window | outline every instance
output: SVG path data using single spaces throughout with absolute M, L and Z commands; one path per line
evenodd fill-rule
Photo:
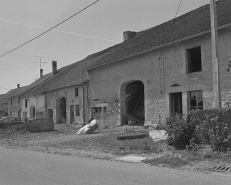
M 10 101 L 10 105 L 13 105 L 13 99 L 11 97 Z
M 78 88 L 75 88 L 75 97 L 79 96 L 78 95 Z
M 21 111 L 18 111 L 18 118 L 21 118 Z
M 80 112 L 79 105 L 75 105 L 75 116 L 80 116 Z
M 187 73 L 191 73 L 200 71 L 202 70 L 201 57 L 201 47 L 195 47 L 197 48 L 188 49 L 187 52 Z
M 48 117 L 53 119 L 53 109 L 48 109 Z
M 189 99 L 190 103 L 189 101 L 190 108 L 190 112 L 192 110 L 200 109 L 203 110 L 203 96 L 202 91 L 191 91 L 193 92 L 189 92 L 189 96 L 190 100 Z
M 23 112 L 23 119 L 27 118 L 27 112 Z
M 20 97 L 18 95 L 18 105 L 20 102 Z
M 29 100 L 25 99 L 25 108 L 27 108 L 27 105 L 28 101 Z

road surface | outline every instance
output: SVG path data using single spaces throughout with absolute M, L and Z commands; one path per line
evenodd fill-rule
M 231 185 L 231 177 L 220 176 L 216 175 L 207 175 L 203 174 L 156 167 L 152 167 L 148 165 L 142 164 L 127 163 L 115 161 L 108 161 L 85 158 L 62 156 L 43 153 L 26 151 L 11 149 L 7 149 L 0 147 L 0 185 L 169 185 L 215 185 L 219 184 L 224 185 Z

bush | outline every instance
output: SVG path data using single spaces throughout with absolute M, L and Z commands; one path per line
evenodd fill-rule
M 37 119 L 32 119 L 27 122 L 26 125 L 26 130 L 32 132 L 45 132 L 54 131 L 54 123 L 52 119 L 48 118 L 40 118 L 42 119 L 35 118 Z
M 167 142 L 168 144 L 173 146 L 177 149 L 185 149 L 187 145 L 190 145 L 190 139 L 191 141 L 194 137 L 194 133 L 195 127 L 192 123 L 186 121 L 181 115 L 177 114 L 175 115 L 170 117 L 166 119 L 166 131 L 168 135 Z
M 191 116 L 190 122 L 194 125 L 196 126 L 195 133 L 196 138 L 200 141 L 200 143 L 206 144 L 210 144 L 213 150 L 218 151 L 227 151 L 231 145 L 231 139 L 230 141 L 231 133 L 231 109 L 208 109 L 204 110 L 198 110 L 192 111 L 190 112 Z

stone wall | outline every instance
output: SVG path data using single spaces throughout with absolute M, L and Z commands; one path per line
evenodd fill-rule
M 135 81 L 142 81 L 145 89 L 145 124 L 164 122 L 166 117 L 170 115 L 171 110 L 170 101 L 170 97 L 171 93 L 182 92 L 182 101 L 183 113 L 186 114 L 189 110 L 189 91 L 203 91 L 203 108 L 212 108 L 213 104 L 213 81 L 211 47 L 211 42 L 209 34 L 200 37 L 188 40 L 171 46 L 156 50 L 150 51 L 146 53 L 93 69 L 89 70 L 89 74 L 91 87 L 89 91 L 89 100 L 91 103 L 94 98 L 107 102 L 117 96 L 121 99 L 121 88 L 124 83 Z M 227 64 L 231 55 L 231 39 L 230 28 L 219 32 L 219 61 L 222 97 L 222 101 L 231 100 L 231 74 L 226 71 Z M 202 71 L 191 73 L 187 73 L 187 62 L 186 49 L 201 46 Z M 116 119 L 117 124 L 122 121 L 119 114 Z M 172 86 L 177 83 L 180 86 Z
M 39 119 L 35 118 L 35 119 L 28 120 L 28 122 L 26 124 L 26 130 L 30 131 L 31 132 L 43 132 L 54 131 L 54 123 L 52 119 L 48 118 L 43 118 Z

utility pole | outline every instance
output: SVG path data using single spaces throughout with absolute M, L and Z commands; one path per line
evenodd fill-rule
M 213 84 L 214 102 L 213 107 L 216 108 L 221 108 L 221 101 L 220 82 L 219 66 L 218 53 L 218 39 L 217 20 L 217 15 L 216 4 L 216 0 L 210 0 L 210 6 L 211 24 L 211 33 L 212 51 L 212 55 L 213 73 Z

